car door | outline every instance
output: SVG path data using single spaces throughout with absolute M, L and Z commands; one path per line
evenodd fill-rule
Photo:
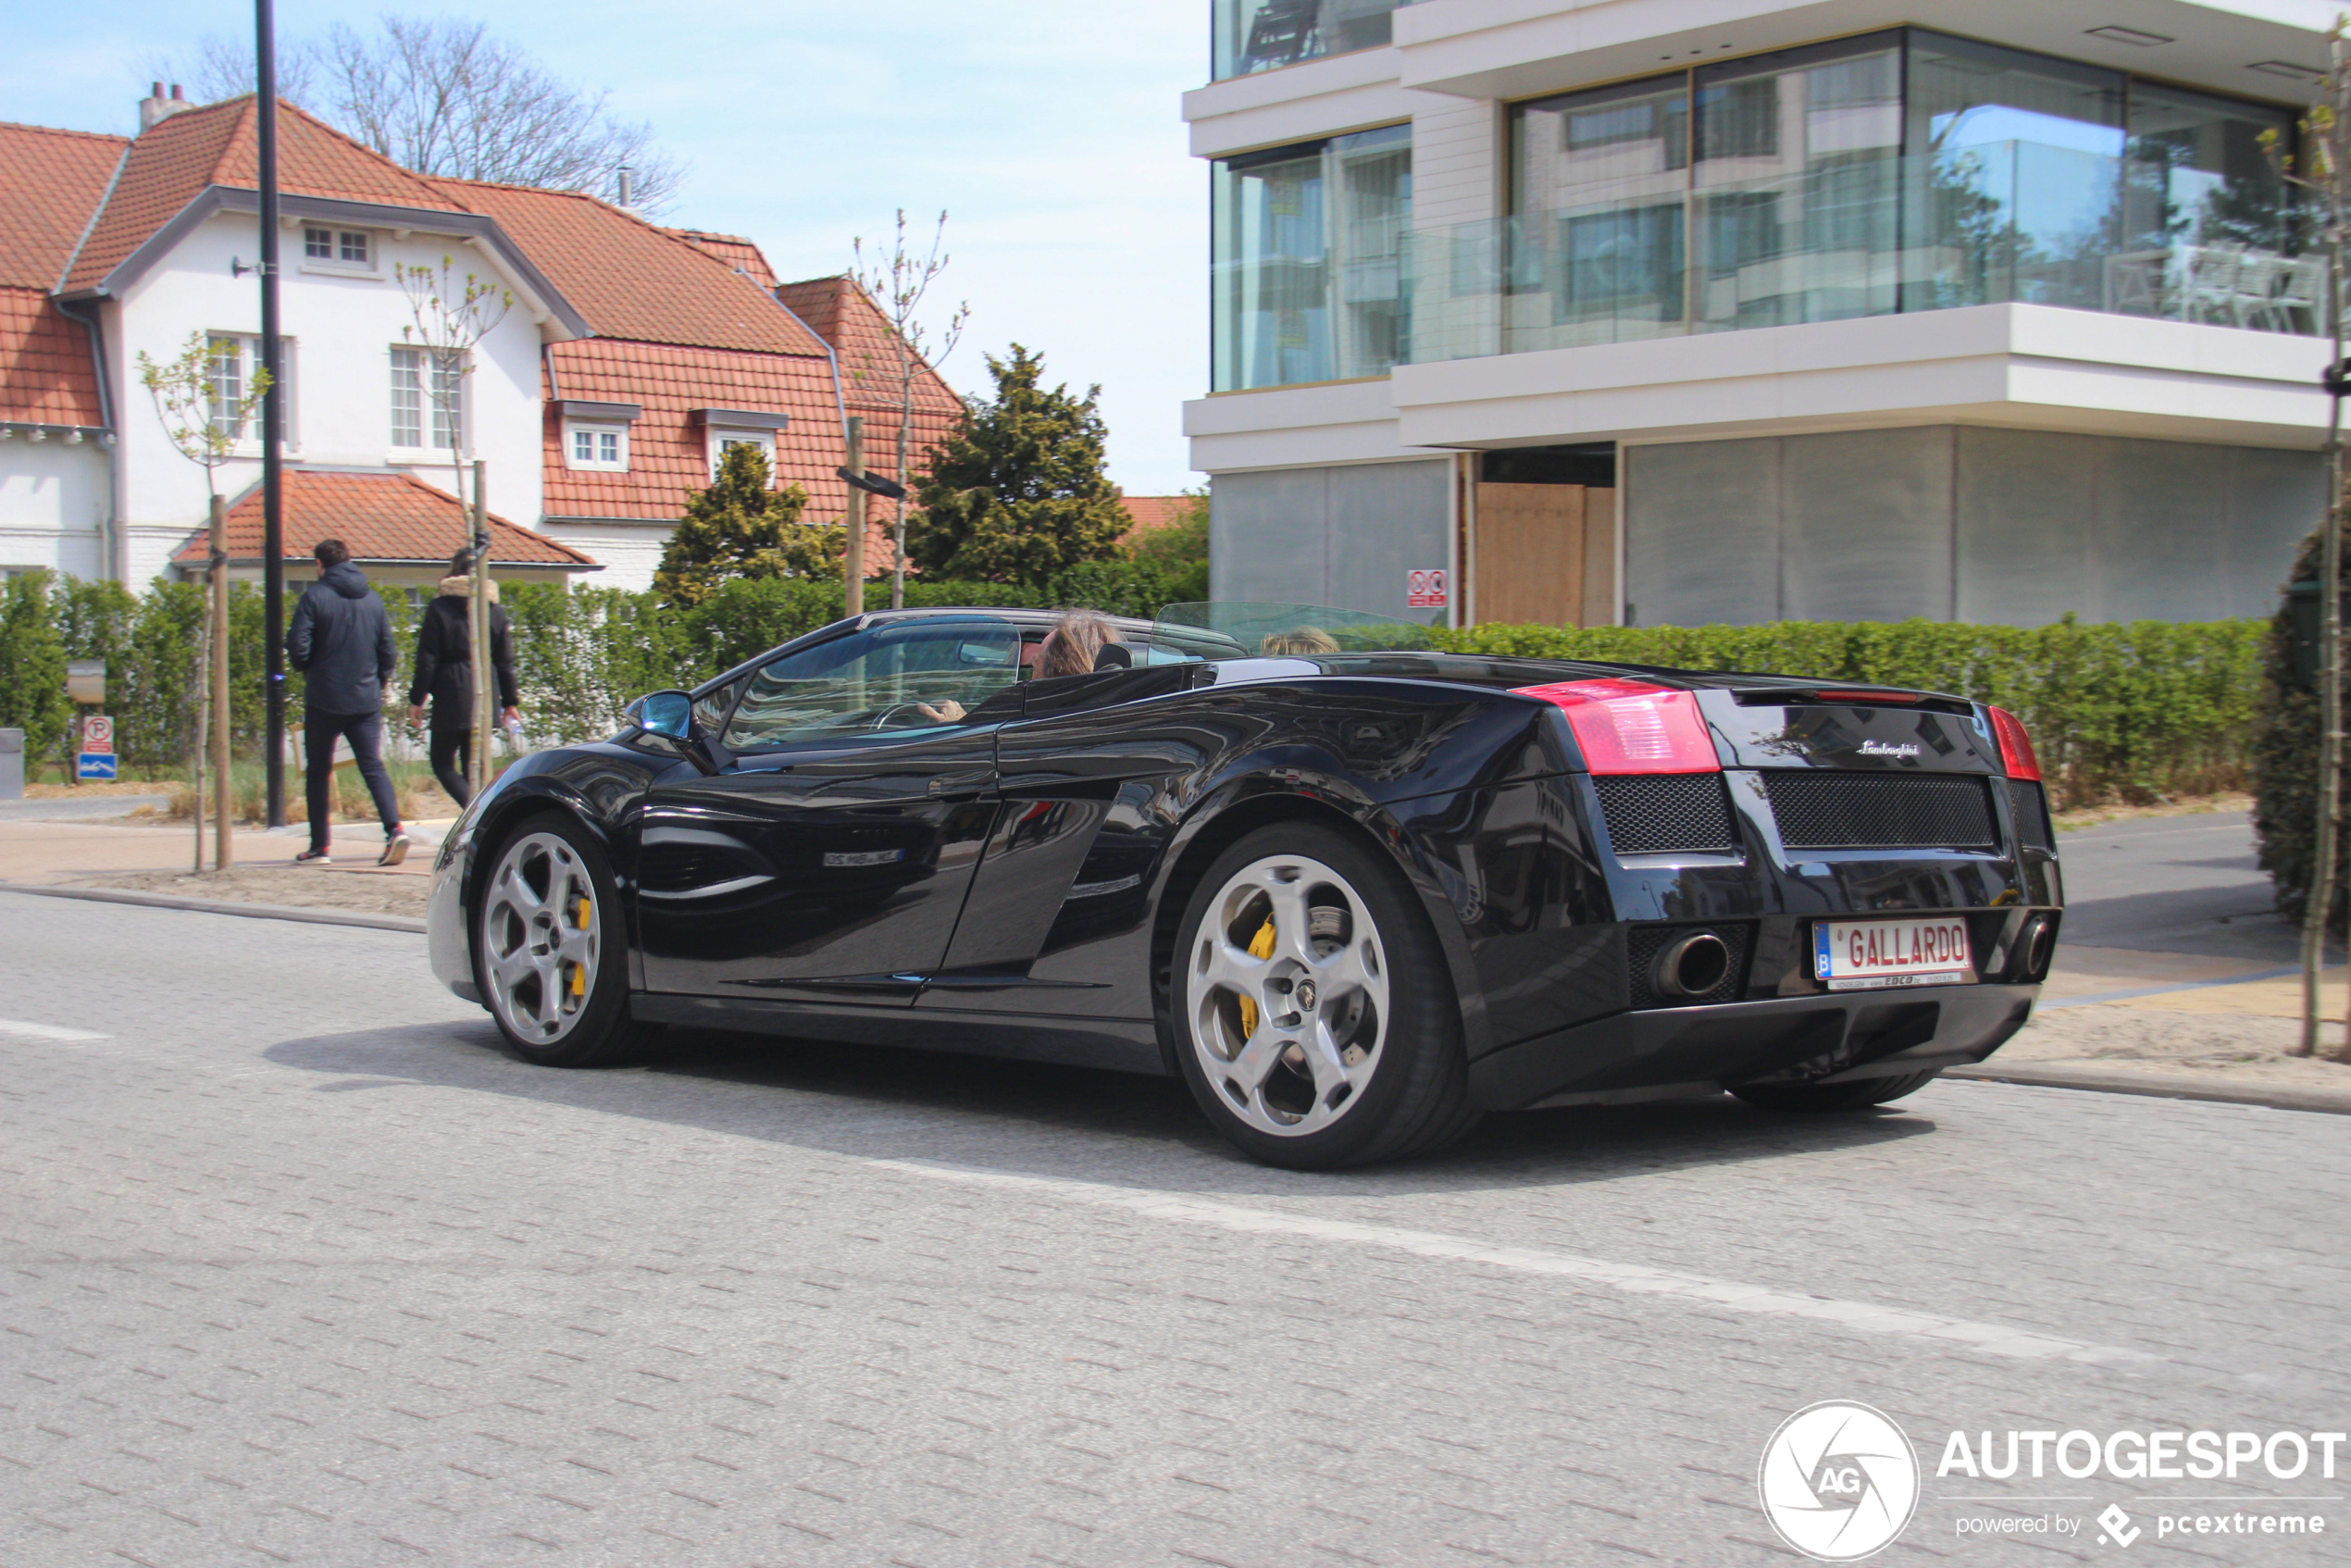
M 782 657 L 748 677 L 718 741 L 727 764 L 718 773 L 656 785 L 642 803 L 635 893 L 647 989 L 674 993 L 904 1004 L 942 960 L 997 809 L 994 745 L 1001 720 L 1017 716 L 1018 629 L 1003 620 L 976 616 L 887 623 Z
M 1172 787 L 1229 744 L 1229 717 L 1182 699 L 1199 666 L 1160 666 L 1045 679 L 1027 687 L 1025 715 L 999 735 L 1001 809 L 948 958 L 918 1003 L 919 1009 L 1149 1018 L 1150 879 L 1182 814 Z

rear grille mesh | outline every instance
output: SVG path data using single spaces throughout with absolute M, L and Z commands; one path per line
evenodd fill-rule
M 1721 773 L 1705 774 L 1599 777 L 1595 778 L 1611 843 L 1619 856 L 1667 852 L 1727 852 L 1736 848 L 1726 789 Z
M 1972 776 L 1906 776 L 1856 773 L 1773 771 L 1764 774 L 1766 791 L 1778 823 L 1783 843 L 1789 850 L 1940 848 L 1987 851 L 1996 847 L 1996 834 L 1984 778 Z
M 2010 779 L 2007 784 L 2019 842 L 2026 847 L 2054 851 L 2054 841 L 2043 786 L 2033 781 Z

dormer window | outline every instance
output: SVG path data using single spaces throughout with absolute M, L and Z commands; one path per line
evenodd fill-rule
M 377 261 L 371 231 L 313 225 L 303 228 L 303 266 L 305 270 L 374 273 Z
M 768 466 L 771 485 L 776 481 L 777 437 L 790 424 L 787 415 L 762 411 L 714 408 L 692 409 L 693 419 L 704 428 L 709 470 L 714 482 L 728 448 L 748 444 L 761 452 Z
M 566 468 L 577 471 L 627 472 L 629 467 L 629 432 L 631 424 L 642 412 L 640 404 L 565 400 L 558 405 L 562 420 L 561 445 Z

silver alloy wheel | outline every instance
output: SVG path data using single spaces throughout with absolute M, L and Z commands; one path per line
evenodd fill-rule
M 1303 1137 L 1325 1129 L 1362 1103 L 1379 1060 L 1389 1012 L 1387 969 L 1377 929 L 1365 901 L 1337 870 L 1308 856 L 1275 854 L 1238 869 L 1218 890 L 1197 931 L 1187 967 L 1186 1016 L 1199 1065 L 1228 1106 L 1252 1128 L 1280 1137 Z
M 505 846 L 484 894 L 479 926 L 483 965 L 493 1008 L 514 1036 L 536 1045 L 561 1040 L 576 1027 L 594 992 L 600 959 L 600 925 L 594 884 L 577 849 L 556 834 L 537 831 Z

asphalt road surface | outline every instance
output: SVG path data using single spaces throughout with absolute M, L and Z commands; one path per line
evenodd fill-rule
M 693 1036 L 641 1068 L 562 1074 L 508 1061 L 482 1014 L 434 988 L 415 936 L 0 895 L 0 1564 L 1434 1564 L 1791 1562 L 1757 1502 L 1758 1460 L 1776 1426 L 1814 1400 L 1864 1400 L 1901 1425 L 1924 1466 L 1917 1516 L 1881 1562 L 2351 1562 L 2351 1478 L 2125 1481 L 1937 1476 L 1951 1431 L 2344 1431 L 2351 1422 L 2351 1140 L 2340 1117 L 2174 1101 L 1955 1083 L 1860 1118 L 1775 1118 L 1728 1100 L 1500 1117 L 1444 1158 L 1339 1176 L 1280 1174 L 1241 1163 L 1204 1131 L 1177 1084 L 960 1058 Z M 2320 1515 L 2322 1537 L 2158 1535 L 2158 1516 Z M 2001 1519 L 2059 1521 L 2047 1534 L 1960 1534 Z M 2132 1546 L 2099 1539 L 2108 1505 L 2129 1513 Z
M 2249 812 L 2233 812 L 2124 820 L 2060 835 L 2059 847 L 2068 903 L 2059 951 L 2067 944 L 2124 948 L 2292 964 L 2297 962 L 2298 932 L 2275 914 L 2271 880 L 2258 867 Z

